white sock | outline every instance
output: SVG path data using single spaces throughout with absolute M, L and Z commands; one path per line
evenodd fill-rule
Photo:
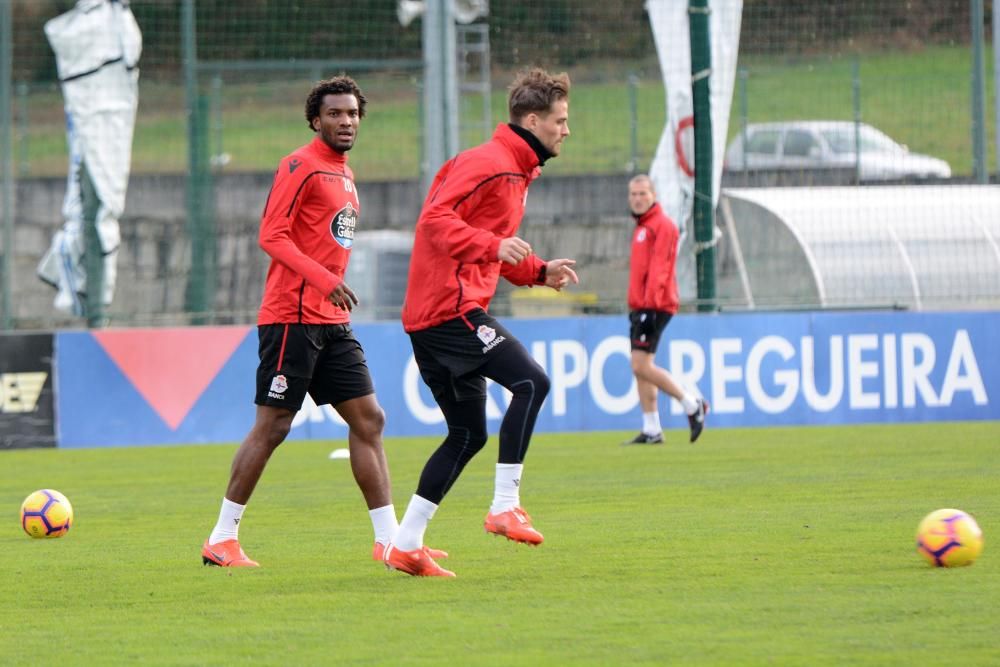
M 643 412 L 643 422 L 642 433 L 649 435 L 659 435 L 662 431 L 658 410 L 651 412 Z
M 374 531 L 374 541 L 384 545 L 388 545 L 396 535 L 399 527 L 395 513 L 394 506 L 390 504 L 369 511 Z
M 696 396 L 686 390 L 682 390 L 683 394 L 680 401 L 687 415 L 691 415 L 697 412 L 699 404 Z
M 495 486 L 495 495 L 489 512 L 495 514 L 509 510 L 520 505 L 519 494 L 519 488 L 524 464 L 507 464 L 497 463 L 496 467 Z
M 410 551 L 421 548 L 424 543 L 424 533 L 429 522 L 436 512 L 437 505 L 415 494 L 411 499 L 397 532 L 393 540 L 393 545 L 402 551 Z
M 238 535 L 239 525 L 246 506 L 235 503 L 224 498 L 222 503 L 218 521 L 209 538 L 209 544 L 216 544 L 222 541 L 233 539 L 238 539 Z

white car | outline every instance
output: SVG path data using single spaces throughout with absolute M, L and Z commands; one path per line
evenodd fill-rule
M 850 121 L 788 121 L 771 123 L 749 124 L 746 129 L 746 150 L 743 146 L 743 133 L 738 134 L 726 150 L 725 168 L 731 172 L 748 171 L 778 171 L 839 169 L 852 170 L 858 167 L 860 181 L 872 181 L 902 179 L 950 178 L 951 170 L 947 162 L 934 157 L 910 152 L 906 146 L 897 143 L 880 131 L 866 124 L 856 124 Z M 860 162 L 856 158 L 856 147 L 860 143 Z

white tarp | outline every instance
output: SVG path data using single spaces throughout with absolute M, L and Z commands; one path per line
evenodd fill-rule
M 132 140 L 138 97 L 138 65 L 142 42 L 141 33 L 126 0 L 79 0 L 73 9 L 47 22 L 43 28 L 56 57 L 58 73 L 64 98 L 70 159 L 66 194 L 62 212 L 64 223 L 38 267 L 38 277 L 57 288 L 55 308 L 82 316 L 86 293 L 85 246 L 81 176 L 85 170 L 99 201 L 95 222 L 103 254 L 103 280 L 102 303 L 110 305 L 115 288 L 117 253 L 120 241 L 119 218 L 123 213 L 130 167 Z
M 693 299 L 697 293 L 694 246 L 694 232 L 690 223 L 692 216 L 694 185 L 693 111 L 691 85 L 691 64 L 688 2 L 684 0 L 647 0 L 646 9 L 649 15 L 666 91 L 667 122 L 655 154 L 650 170 L 662 207 L 680 229 L 680 247 L 677 263 L 678 283 L 682 299 Z M 708 0 L 712 67 L 709 79 L 713 145 L 713 207 L 718 201 L 719 191 L 736 68 L 743 0 Z
M 728 200 L 755 302 L 842 307 L 899 306 L 915 309 L 942 309 L 998 306 L 1000 297 L 1000 185 L 897 185 L 893 186 L 829 187 L 727 188 L 723 194 Z M 796 303 L 792 295 L 810 294 L 812 303 Z

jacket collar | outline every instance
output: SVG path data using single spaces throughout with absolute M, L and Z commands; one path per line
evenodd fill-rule
M 513 155 L 519 167 L 526 173 L 530 173 L 537 167 L 541 166 L 545 160 L 552 156 L 545 149 L 533 134 L 518 127 L 518 131 L 508 124 L 500 123 L 497 127 L 492 138 L 507 148 Z M 532 139 L 537 146 L 532 144 Z
M 652 206 L 643 214 L 639 215 L 632 213 L 632 217 L 636 220 L 637 226 L 645 223 L 655 216 L 659 215 L 661 211 L 660 206 L 658 202 L 654 202 Z
M 315 152 L 328 161 L 342 165 L 346 164 L 348 157 L 346 153 L 341 153 L 333 149 L 323 140 L 321 136 L 317 133 L 312 142 L 312 146 Z

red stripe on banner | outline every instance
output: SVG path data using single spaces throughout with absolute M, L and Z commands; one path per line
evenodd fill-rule
M 200 327 L 198 328 L 109 330 L 92 332 L 93 336 L 139 393 L 170 428 L 175 431 L 202 394 L 246 337 L 250 329 L 246 327 Z

